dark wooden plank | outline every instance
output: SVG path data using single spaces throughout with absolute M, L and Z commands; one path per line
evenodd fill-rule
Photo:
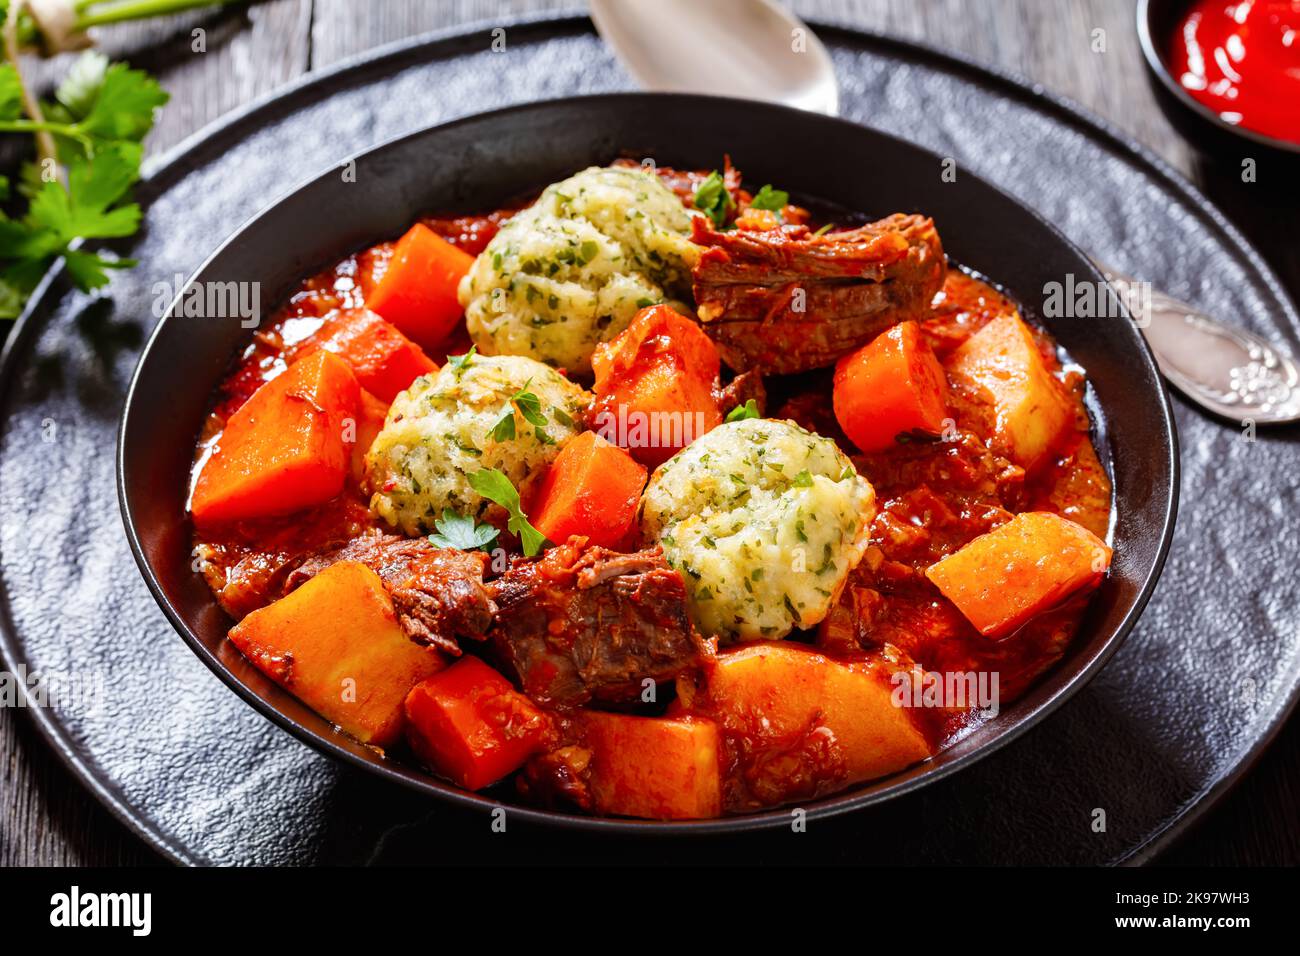
M 352 0 L 316 0 L 312 36 L 312 68 L 322 68 L 374 47 L 434 30 L 480 21 L 503 20 L 523 15 L 574 10 L 576 4 L 570 0 L 440 0 L 434 3 L 417 0 L 383 0 L 379 2 L 357 3 Z
M 173 97 L 149 142 L 151 154 L 168 148 L 207 123 L 310 69 L 319 69 L 382 44 L 463 23 L 573 8 L 571 0 L 266 0 L 249 8 L 200 14 L 162 24 L 117 27 L 103 32 L 104 49 L 157 73 Z M 1148 90 L 1134 32 L 1132 0 L 793 0 L 791 5 L 801 16 L 862 27 L 931 43 L 1023 75 L 1083 105 L 1147 144 L 1178 168 L 1192 174 L 1234 213 L 1255 226 L 1273 213 L 1234 189 L 1230 176 L 1197 166 L 1188 147 L 1168 126 Z M 154 856 L 109 816 L 46 749 L 24 714 L 0 711 L 0 864 L 111 864 L 150 861 Z M 1300 853 L 1294 810 L 1300 791 L 1300 725 L 1293 721 L 1251 775 L 1167 860 L 1174 863 L 1297 863 Z M 67 68 L 67 57 L 40 66 L 38 77 L 55 77 Z M 1291 258 L 1278 263 L 1294 280 L 1299 253 L 1292 247 Z M 194 51 L 192 29 L 204 29 L 206 52 Z M 1104 30 L 1105 51 L 1093 51 L 1094 30 Z

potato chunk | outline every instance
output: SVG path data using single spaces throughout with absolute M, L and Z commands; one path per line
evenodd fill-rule
M 721 769 L 718 727 L 710 720 L 695 718 L 653 718 L 589 711 L 578 715 L 587 748 L 591 750 L 589 785 L 595 810 L 603 814 L 659 819 L 683 819 L 712 817 L 721 814 Z
M 1063 385 L 1049 373 L 1030 329 L 1016 313 L 999 316 L 973 335 L 949 356 L 948 369 L 954 377 L 972 384 L 990 396 L 995 416 L 994 448 L 1028 471 L 1033 470 L 1058 448 L 1073 422 L 1074 412 Z
M 716 719 L 738 757 L 739 770 L 728 808 L 747 809 L 808 798 L 892 773 L 930 756 L 933 750 L 908 709 L 895 705 L 891 666 L 881 659 L 839 662 L 804 646 L 775 642 L 758 642 L 720 653 L 703 687 L 679 680 L 679 710 Z
M 377 573 L 357 561 L 334 564 L 279 601 L 251 613 L 229 631 L 229 639 L 257 668 L 320 714 L 362 742 L 380 747 L 389 746 L 400 736 L 404 725 L 403 703 L 414 685 L 444 668 L 443 658 L 435 651 L 413 643 L 400 626 L 391 601 Z
M 1076 590 L 1100 580 L 1109 566 L 1112 550 L 1100 539 L 1080 525 L 1049 512 L 1026 512 L 976 539 L 927 569 L 927 576 L 985 636 L 998 637 L 1009 633 L 1037 614 L 1057 605 Z

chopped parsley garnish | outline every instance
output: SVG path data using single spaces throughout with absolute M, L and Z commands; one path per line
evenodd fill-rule
M 491 440 L 498 442 L 512 441 L 516 436 L 515 419 L 515 410 L 513 405 L 508 404 L 501 416 L 489 431 L 488 436 Z
M 540 400 L 536 394 L 526 390 L 527 384 L 512 397 L 512 402 L 528 422 L 536 427 L 544 427 L 548 422 L 542 414 Z
M 809 471 L 805 469 L 798 473 L 793 480 L 793 484 L 797 487 L 813 487 L 813 480 Z
M 476 492 L 505 509 L 509 516 L 507 528 L 519 537 L 525 556 L 531 557 L 537 555 L 547 543 L 545 536 L 530 524 L 522 509 L 519 494 L 508 477 L 499 470 L 491 468 L 481 470 L 469 475 L 469 482 Z
M 470 365 L 472 360 L 476 353 L 476 346 L 472 346 L 466 353 L 459 355 L 447 355 L 448 364 L 452 367 L 457 378 L 459 378 Z
M 730 411 L 724 420 L 729 423 L 751 419 L 757 419 L 761 417 L 757 407 L 755 399 L 750 398 L 742 405 L 737 406 Z
M 528 383 L 511 397 L 501 415 L 488 434 L 495 441 L 512 441 L 516 436 L 514 416 L 516 409 L 533 428 L 536 439 L 544 444 L 554 444 L 555 440 L 546 432 L 547 420 L 541 411 L 541 400 L 535 393 L 528 390 Z
M 698 187 L 693 198 L 693 206 L 703 213 L 720 229 L 726 225 L 729 215 L 734 209 L 734 201 L 726 187 L 724 177 L 715 169 Z
M 478 525 L 472 517 L 460 515 L 444 508 L 441 517 L 434 522 L 438 532 L 429 535 L 428 540 L 436 546 L 466 551 L 484 549 L 498 538 L 499 530 L 487 524 Z
M 754 196 L 750 203 L 750 208 L 779 212 L 789 203 L 789 193 L 786 191 L 773 189 L 770 184 L 765 184 Z

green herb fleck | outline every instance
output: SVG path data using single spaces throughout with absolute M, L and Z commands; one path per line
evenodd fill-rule
M 544 427 L 547 423 L 546 418 L 542 415 L 540 400 L 536 394 L 526 390 L 527 385 L 510 399 L 526 420 L 536 427 Z
M 497 442 L 512 441 L 516 436 L 516 430 L 514 417 L 515 413 L 513 405 L 508 405 L 501 416 L 488 433 L 488 437 L 492 440 Z
M 770 184 L 762 186 L 750 203 L 750 208 L 779 212 L 789 203 L 789 195 L 787 191 L 773 189 Z
M 735 204 L 726 187 L 724 177 L 715 169 L 698 187 L 693 198 L 693 204 L 696 209 L 702 212 L 720 229 L 725 226 Z
M 447 358 L 448 363 L 452 368 L 458 380 L 464 372 L 470 365 L 472 360 L 476 353 L 476 346 L 472 346 L 466 353 L 459 355 L 448 355 Z
M 737 406 L 728 413 L 725 420 L 728 423 L 750 419 L 757 419 L 761 417 L 754 398 L 750 398 L 742 405 Z

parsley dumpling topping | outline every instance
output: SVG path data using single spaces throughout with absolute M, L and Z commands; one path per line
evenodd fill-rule
M 875 492 L 833 441 L 815 435 L 786 420 L 744 419 L 722 424 L 684 449 L 654 472 L 643 498 L 642 527 L 646 537 L 662 544 L 668 561 L 684 575 L 693 618 L 704 633 L 743 640 L 783 638 L 796 628 L 812 628 L 825 617 L 848 575 L 862 558 L 875 512 Z
M 366 457 L 372 512 L 408 535 L 436 532 L 445 512 L 466 518 L 504 517 L 495 504 L 476 490 L 470 476 L 488 469 L 497 469 L 525 496 L 568 439 L 579 432 L 582 412 L 591 398 L 582 388 L 548 366 L 526 357 L 470 355 L 419 378 L 393 401 L 383 427 Z
M 692 215 L 654 173 L 627 167 L 591 167 L 547 188 L 534 204 L 508 220 L 477 259 L 459 286 L 460 303 L 465 307 L 468 329 L 479 351 L 491 355 L 524 355 L 580 375 L 590 373 L 590 357 L 597 343 L 610 340 L 624 330 L 640 307 L 690 296 L 690 272 L 701 250 L 690 240 Z

